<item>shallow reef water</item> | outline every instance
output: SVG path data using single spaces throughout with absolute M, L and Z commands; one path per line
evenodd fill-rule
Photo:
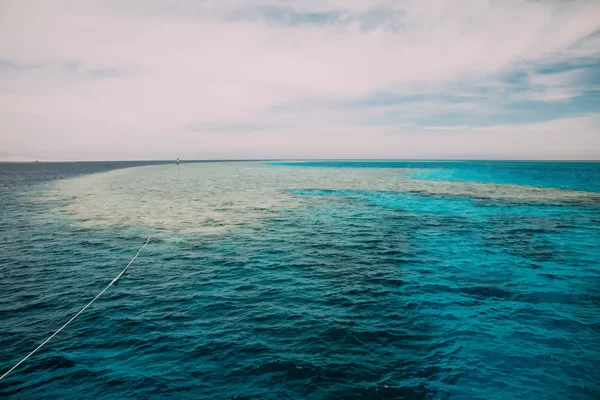
M 0 164 L 0 370 L 7 370 L 65 322 L 118 274 L 149 236 L 154 238 L 128 271 L 106 294 L 40 351 L 0 383 L 0 398 L 60 398 L 397 399 L 600 399 L 600 164 L 555 162 L 487 162 L 313 161 L 309 162 L 243 162 L 162 164 L 126 163 Z

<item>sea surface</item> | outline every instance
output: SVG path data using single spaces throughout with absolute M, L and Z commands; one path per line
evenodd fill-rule
M 0 398 L 37 399 L 79 398 L 342 399 L 600 399 L 600 163 L 561 162 L 308 161 L 304 162 L 184 162 L 178 166 L 173 163 L 0 163 L 0 375 L 13 366 L 98 294 L 127 264 L 148 238 L 152 239 L 123 277 L 71 324 L 0 383 Z

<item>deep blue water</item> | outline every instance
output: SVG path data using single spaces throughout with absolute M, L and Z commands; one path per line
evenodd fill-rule
M 297 198 L 329 200 L 304 204 L 217 235 L 188 235 L 177 240 L 159 239 L 146 248 L 127 275 L 48 345 L 0 383 L 0 397 L 29 398 L 170 398 L 463 399 L 600 399 L 600 202 L 519 202 L 461 196 L 436 196 L 397 192 L 289 188 Z M 142 227 L 86 227 L 55 214 L 55 204 L 37 199 L 52 180 L 136 165 L 117 163 L 71 163 L 67 164 L 0 164 L 0 372 L 9 369 L 98 293 L 130 260 L 149 233 Z M 272 166 L 287 165 L 322 167 L 413 168 L 412 176 L 419 179 L 516 184 L 600 192 L 600 163 L 473 162 L 360 162 L 277 163 Z

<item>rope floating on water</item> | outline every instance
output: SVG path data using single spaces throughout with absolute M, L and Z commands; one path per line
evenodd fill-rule
M 136 254 L 130 261 L 127 265 L 106 287 L 92 300 L 86 305 L 76 314 L 68 321 L 30 353 L 5 373 L 0 377 L 0 380 L 4 379 L 6 376 L 14 370 L 25 361 L 34 354 L 54 337 L 74 320 L 93 303 L 120 278 L 135 260 L 143 249 L 145 248 L 151 239 L 152 238 L 148 238 L 144 245 L 140 248 Z

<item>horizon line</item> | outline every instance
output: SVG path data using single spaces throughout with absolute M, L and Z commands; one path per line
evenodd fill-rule
M 600 163 L 600 159 L 565 159 L 543 158 L 438 158 L 238 158 L 233 159 L 224 158 L 222 159 L 179 159 L 180 162 L 194 163 L 205 162 L 273 162 L 292 161 L 297 162 L 310 161 L 365 161 L 388 162 L 415 162 L 424 161 L 443 162 L 447 161 L 462 162 L 470 161 L 487 162 L 567 162 L 592 163 Z M 116 162 L 175 162 L 177 159 L 134 159 L 90 160 L 22 160 L 4 160 L 0 159 L 0 164 L 25 164 L 48 163 L 93 163 Z

